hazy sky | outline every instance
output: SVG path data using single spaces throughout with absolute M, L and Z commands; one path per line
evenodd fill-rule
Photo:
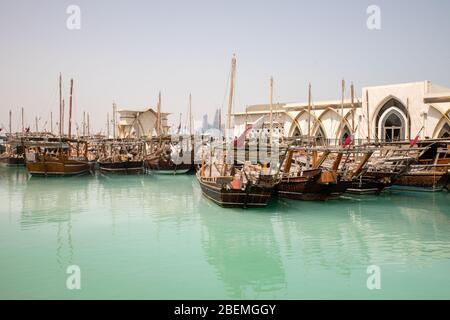
M 268 78 L 273 75 L 275 83 L 275 102 L 306 101 L 307 82 L 312 81 L 314 100 L 340 98 L 340 80 L 354 81 L 359 96 L 362 86 L 426 80 L 450 87 L 450 1 L 383 1 L 379 0 L 365 1 L 244 1 L 166 1 L 112 1 L 0 0 L 0 125 L 8 126 L 8 110 L 13 109 L 13 130 L 20 129 L 20 108 L 25 107 L 26 123 L 34 126 L 34 116 L 41 116 L 40 126 L 49 121 L 51 109 L 56 114 L 58 110 L 57 84 L 59 71 L 63 73 L 65 94 L 67 101 L 69 80 L 72 76 L 75 81 L 74 119 L 80 123 L 82 110 L 89 111 L 96 131 L 105 130 L 106 113 L 111 111 L 112 100 L 121 108 L 130 108 L 156 105 L 158 91 L 162 90 L 163 110 L 177 115 L 171 119 L 176 123 L 180 112 L 185 116 L 188 104 L 188 94 L 192 93 L 196 121 L 207 111 L 211 121 L 215 109 L 223 105 L 232 52 L 237 54 L 236 111 L 244 110 L 245 105 L 268 102 Z M 81 30 L 70 30 L 66 27 L 67 7 L 73 4 L 81 8 Z M 371 3 L 381 8 L 381 30 L 369 30 L 366 25 L 368 15 L 365 10 Z

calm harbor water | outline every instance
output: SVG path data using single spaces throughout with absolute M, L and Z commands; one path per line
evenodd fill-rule
M 380 196 L 351 197 L 322 203 L 274 199 L 266 209 L 222 209 L 203 197 L 194 175 L 168 176 L 91 176 L 67 178 L 29 178 L 24 169 L 0 167 L 0 299 L 52 298 L 73 299 L 246 299 L 311 299 L 450 298 L 450 193 L 397 193 L 391 190 Z M 81 290 L 67 290 L 66 285 L 66 267 L 77 264 L 81 269 Z M 368 265 L 378 265 L 381 270 L 381 290 L 369 290 L 366 285 Z

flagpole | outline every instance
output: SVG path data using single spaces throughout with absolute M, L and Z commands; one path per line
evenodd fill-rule
M 370 143 L 370 136 L 371 138 L 370 131 L 370 123 L 369 106 L 369 94 L 367 89 L 366 91 L 366 104 L 367 120 L 366 118 L 367 124 L 367 129 L 368 137 L 367 135 L 368 143 Z
M 192 97 L 190 93 L 189 96 L 189 133 L 192 137 Z M 180 119 L 180 124 L 181 122 L 181 117 Z
M 345 124 L 344 113 L 344 108 L 345 90 L 345 81 L 346 80 L 342 79 L 341 86 L 342 91 L 341 104 L 341 123 L 339 132 L 341 136 L 343 132 Z M 341 138 L 338 139 L 341 140 Z

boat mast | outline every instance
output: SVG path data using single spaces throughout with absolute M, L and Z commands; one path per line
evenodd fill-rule
M 109 139 L 110 133 L 110 128 L 109 121 L 110 123 L 109 118 L 109 113 L 107 113 L 107 139 Z
M 189 98 L 189 134 L 192 135 L 192 98 L 190 93 Z
M 50 113 L 50 120 L 51 124 L 50 122 L 50 128 L 52 134 L 53 132 L 53 121 L 52 110 Z
M 157 136 L 160 136 L 161 134 L 161 100 L 161 91 L 160 91 L 158 96 L 157 113 Z
M 355 115 L 354 98 L 354 86 L 352 81 L 351 83 L 351 99 L 352 117 L 352 131 L 354 135 L 355 133 Z
M 90 120 L 89 113 L 87 113 L 87 135 L 90 136 Z
M 411 120 L 409 110 L 409 99 L 408 97 L 406 102 L 407 116 L 407 123 L 408 127 L 407 136 L 408 141 L 411 141 Z
M 311 142 L 311 83 L 309 83 L 308 88 L 308 133 L 307 140 L 308 146 Z
M 346 80 L 342 79 L 341 86 L 341 116 L 343 120 L 344 112 L 344 106 L 345 90 L 345 81 Z
M 70 88 L 69 113 L 69 118 L 68 133 L 69 139 L 71 138 L 72 120 L 72 109 L 73 85 L 73 79 L 71 79 L 70 82 Z
M 35 127 L 36 133 L 39 132 L 38 127 L 38 118 L 36 115 L 35 120 Z
M 65 105 L 65 101 L 66 100 L 62 99 L 62 115 L 61 119 L 62 118 L 61 124 L 62 132 L 62 136 L 64 133 L 64 121 Z
M 83 111 L 83 137 L 87 136 L 86 135 L 86 113 L 87 112 Z
M 24 109 L 22 106 L 21 111 L 21 130 L 23 134 L 24 131 Z
M 228 109 L 227 128 L 230 135 L 231 131 L 231 119 L 232 107 L 234 91 L 235 72 L 236 70 L 236 58 L 234 53 L 232 58 L 231 65 L 231 72 L 230 76 L 231 78 L 230 85 L 229 98 L 228 105 Z
M 271 77 L 270 80 L 270 90 L 269 94 L 270 104 L 270 125 L 269 132 L 270 130 L 269 141 L 271 145 L 272 143 L 272 139 L 273 133 L 272 135 L 273 129 L 273 77 Z
M 369 143 L 370 141 L 370 127 L 369 110 L 369 97 L 368 90 L 366 90 L 366 103 L 367 119 L 367 130 L 368 135 L 367 137 Z
M 60 72 L 59 79 L 59 116 L 59 135 L 61 138 L 62 134 L 62 110 L 63 106 L 62 93 L 62 77 Z
M 12 110 L 9 110 L 9 131 L 11 137 L 12 131 Z
M 112 119 L 113 123 L 113 139 L 117 138 L 116 137 L 116 105 L 114 101 L 113 104 L 113 121 Z
M 346 80 L 342 79 L 341 86 L 342 92 L 341 90 L 342 95 L 341 100 L 341 116 L 340 133 L 342 137 L 343 130 L 345 125 L 344 112 L 344 108 L 345 90 L 345 81 Z

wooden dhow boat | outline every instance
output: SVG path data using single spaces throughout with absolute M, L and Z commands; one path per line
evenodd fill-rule
M 100 156 L 97 161 L 100 172 L 112 174 L 139 174 L 144 173 L 144 145 L 141 141 L 135 140 L 115 140 L 111 141 L 105 141 L 102 147 Z
M 104 173 L 110 173 L 131 174 L 137 174 L 144 173 L 144 165 L 142 160 L 134 160 L 130 157 L 126 156 L 120 156 L 106 159 L 98 159 L 99 170 Z
M 214 177 L 201 176 L 201 169 L 197 173 L 197 178 L 201 187 L 203 195 L 220 206 L 225 207 L 240 207 L 244 208 L 251 207 L 263 207 L 267 205 L 272 193 L 272 188 L 266 185 L 260 185 L 256 182 L 248 181 L 241 182 L 238 178 L 231 176 L 212 176 Z
M 29 173 L 33 176 L 37 175 L 46 176 L 69 176 L 80 175 L 90 173 L 90 168 L 87 156 L 88 150 L 88 144 L 87 140 L 77 139 L 72 138 L 72 122 L 73 100 L 73 88 L 74 82 L 72 78 L 70 82 L 69 115 L 68 124 L 68 135 L 64 136 L 64 118 L 62 88 L 62 77 L 60 73 L 59 80 L 59 110 L 60 114 L 59 129 L 59 137 L 48 137 L 46 133 L 42 138 L 37 137 L 30 141 L 26 145 L 27 149 L 26 156 L 26 166 Z
M 391 184 L 391 177 L 395 175 L 395 171 L 390 171 L 372 164 L 369 162 L 373 154 L 374 150 L 371 148 L 352 146 L 348 146 L 347 148 L 341 147 L 336 150 L 337 154 L 332 163 L 329 167 L 338 174 L 338 185 L 334 191 L 335 195 L 340 195 L 345 192 L 345 193 L 361 195 L 374 194 L 380 194 L 385 188 Z
M 11 137 L 5 146 L 5 152 L 0 155 L 0 163 L 9 166 L 25 166 L 25 158 L 23 140 L 22 138 L 16 139 Z
M 222 207 L 239 207 L 243 208 L 254 207 L 263 207 L 267 205 L 275 186 L 279 182 L 278 175 L 272 173 L 259 165 L 254 165 L 247 163 L 239 168 L 232 164 L 227 164 L 224 157 L 221 162 L 215 162 L 210 155 L 210 162 L 207 166 L 202 156 L 202 164 L 196 174 L 204 196 Z
M 408 172 L 403 174 L 397 178 L 394 179 L 393 184 L 395 189 L 400 189 L 414 191 L 441 191 L 445 188 L 448 189 L 450 184 L 450 173 L 444 171 L 438 170 L 433 166 L 423 167 L 425 166 L 412 166 Z
M 155 131 L 156 129 L 156 136 L 146 141 L 148 151 L 144 161 L 146 170 L 156 173 L 163 174 L 182 174 L 187 173 L 194 169 L 194 157 L 193 134 L 192 101 L 191 95 L 189 95 L 189 108 L 188 113 L 189 121 L 189 134 L 180 134 L 181 126 L 181 114 L 180 117 L 180 122 L 177 133 L 172 135 L 168 133 L 168 129 L 164 126 L 162 121 L 163 115 L 161 111 L 161 93 L 159 93 L 157 105 L 157 113 Z
M 333 196 L 333 192 L 336 192 L 336 186 L 338 182 L 336 173 L 321 166 L 330 153 L 329 150 L 323 150 L 320 158 L 317 158 L 318 153 L 310 148 L 298 147 L 290 147 L 285 160 L 281 167 L 281 177 L 280 181 L 275 188 L 276 194 L 280 197 L 297 200 L 314 200 L 321 201 L 329 199 Z M 312 150 L 312 157 L 309 156 Z M 299 155 L 299 157 L 294 157 L 294 155 Z M 309 162 L 311 158 L 312 163 Z
M 185 136 L 186 137 L 180 136 L 176 137 L 168 136 L 157 138 L 148 141 L 150 152 L 144 159 L 146 169 L 152 172 L 160 174 L 184 174 L 189 172 L 194 169 L 194 148 L 191 142 L 193 137 Z
M 404 172 L 393 179 L 393 184 L 392 188 L 399 190 L 426 191 L 441 191 L 450 187 L 450 154 L 449 150 L 450 142 L 449 140 L 439 140 L 441 141 L 420 142 L 417 149 L 422 150 L 414 160 L 403 164 L 405 168 Z
M 28 173 L 34 176 L 69 176 L 86 174 L 90 172 L 88 160 L 86 155 L 87 149 L 87 142 L 78 140 L 68 139 L 59 139 L 59 141 L 52 141 L 34 142 L 28 146 L 26 154 L 26 166 Z

